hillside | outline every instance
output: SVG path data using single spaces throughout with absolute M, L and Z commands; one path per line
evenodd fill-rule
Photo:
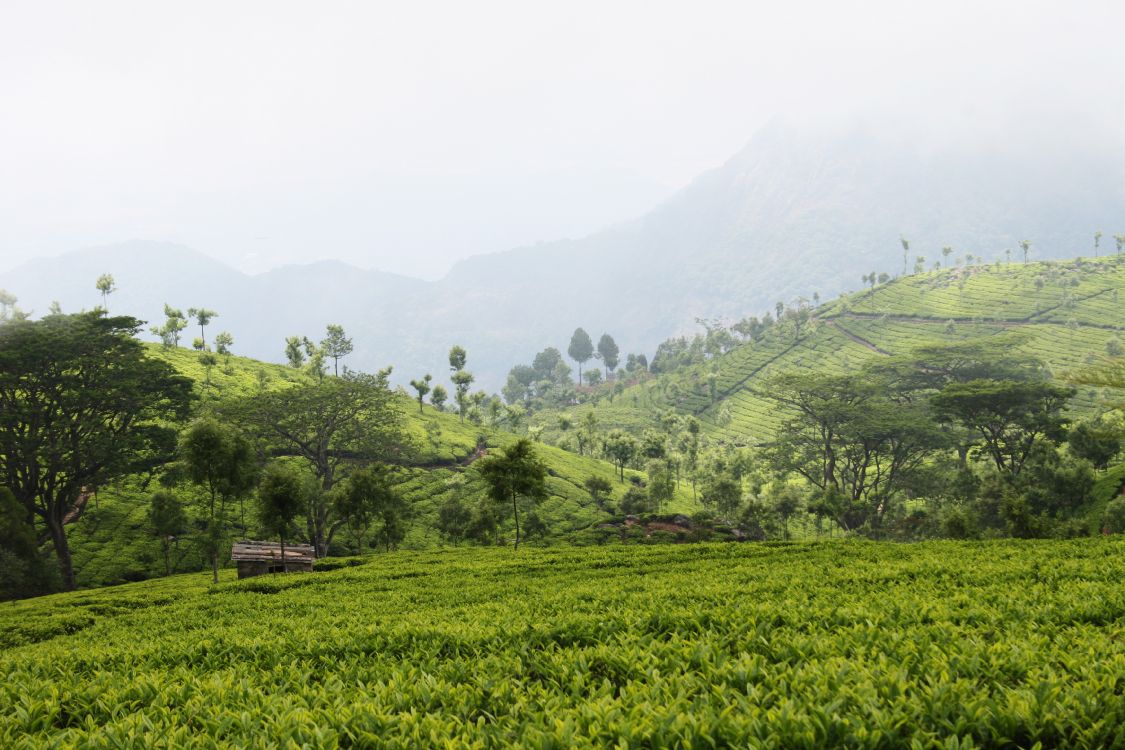
M 166 302 L 181 308 L 203 305 L 220 312 L 216 327 L 234 333 L 236 350 L 261 360 L 280 361 L 286 335 L 320 335 L 327 323 L 341 323 L 356 337 L 355 368 L 372 371 L 394 361 L 399 382 L 442 369 L 450 344 L 465 345 L 479 384 L 497 391 L 508 368 L 550 343 L 563 349 L 575 326 L 612 333 L 625 352 L 649 352 L 665 337 L 687 329 L 695 317 L 742 317 L 817 292 L 825 299 L 860 286 L 859 275 L 871 270 L 893 273 L 903 268 L 900 234 L 911 240 L 910 264 L 920 255 L 935 261 L 944 245 L 991 262 L 1029 237 L 1035 260 L 1064 258 L 1091 251 L 1094 231 L 1105 231 L 1102 252 L 1110 252 L 1125 209 L 1125 167 L 1113 145 L 1074 137 L 1045 150 L 1026 133 L 1006 133 L 1001 141 L 906 144 L 898 135 L 861 122 L 834 127 L 807 127 L 779 121 L 754 136 L 743 150 L 645 214 L 592 235 L 473 257 L 456 265 L 443 279 L 431 282 L 329 262 L 246 275 L 189 248 L 150 241 L 89 249 L 33 263 L 0 275 L 0 286 L 16 293 L 25 307 L 42 313 L 55 298 L 68 310 L 94 306 L 99 300 L 93 286 L 98 274 L 112 272 L 120 283 L 110 306 L 156 322 Z
M 759 341 L 745 343 L 714 359 L 628 387 L 611 401 L 605 397 L 571 409 L 575 422 L 593 410 L 604 429 L 618 427 L 634 432 L 654 425 L 659 413 L 669 409 L 698 417 L 711 438 L 742 445 L 766 444 L 787 415 L 767 395 L 765 383 L 779 372 L 812 368 L 827 372 L 855 371 L 869 359 L 908 353 L 920 345 L 996 336 L 1006 347 L 1017 331 L 1016 348 L 1043 360 L 1058 379 L 1107 353 L 1107 344 L 1121 337 L 1125 314 L 1117 299 L 1125 289 L 1125 257 L 1061 261 L 980 265 L 920 273 L 839 298 L 814 310 L 812 323 L 798 339 L 788 325 L 770 327 Z M 1107 394 L 1084 387 L 1071 404 L 1075 415 L 1090 415 L 1105 407 Z M 557 414 L 545 411 L 535 418 L 549 439 L 558 439 Z M 715 374 L 714 395 L 707 378 Z
M 1125 743 L 1125 706 L 1122 702 L 1125 542 L 1119 538 L 1073 541 L 888 544 L 708 545 L 539 550 L 473 549 L 396 553 L 341 570 L 235 581 L 228 570 L 218 587 L 199 574 L 5 604 L 0 610 L 0 745 L 14 749 L 48 746 L 263 747 L 283 742 L 310 748 L 456 746 L 519 747 L 1116 747 Z
M 484 486 L 468 467 L 482 453 L 511 444 L 517 436 L 503 430 L 460 422 L 456 415 L 435 410 L 428 404 L 420 414 L 416 403 L 404 394 L 399 396 L 406 429 L 418 448 L 408 463 L 394 467 L 395 484 L 415 513 L 403 547 L 409 549 L 439 548 L 443 544 L 436 530 L 437 512 L 443 502 L 454 496 L 473 503 L 484 494 Z M 158 488 L 150 477 L 136 476 L 115 486 L 101 488 L 69 533 L 79 585 L 87 587 L 137 580 L 164 573 L 160 542 L 150 533 L 147 515 L 149 495 Z M 602 460 L 579 456 L 545 444 L 536 447 L 548 470 L 548 499 L 537 508 L 551 538 L 564 537 L 609 516 L 595 505 L 582 485 L 591 475 L 607 479 L 613 487 L 610 500 L 619 499 L 627 485 L 619 482 L 614 468 Z M 283 388 L 306 377 L 290 368 L 239 357 L 221 358 L 208 377 L 196 352 L 185 349 L 166 349 L 152 344 L 150 354 L 165 359 L 193 379 L 202 403 L 226 397 L 253 395 L 260 388 Z M 200 569 L 206 563 L 189 538 L 177 552 L 181 569 Z M 681 488 L 668 510 L 689 512 L 696 507 L 687 488 Z M 189 505 L 197 499 L 196 490 L 180 486 L 175 493 Z M 252 519 L 251 501 L 247 501 L 247 518 Z M 638 473 L 626 471 L 627 478 Z

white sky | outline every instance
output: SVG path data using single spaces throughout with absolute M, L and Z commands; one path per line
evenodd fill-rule
M 462 256 L 588 232 L 637 214 L 737 151 L 771 116 L 834 118 L 860 111 L 908 116 L 937 130 L 986 128 L 1025 106 L 1125 124 L 1125 3 L 1039 2 L 586 2 L 159 2 L 0 0 L 0 271 L 37 256 L 134 238 L 182 242 L 248 270 L 326 258 L 433 278 Z

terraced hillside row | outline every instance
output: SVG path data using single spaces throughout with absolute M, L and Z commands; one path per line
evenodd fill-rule
M 469 505 L 481 499 L 485 489 L 470 466 L 484 452 L 509 445 L 517 436 L 501 430 L 460 421 L 456 415 L 438 411 L 429 405 L 420 413 L 417 404 L 404 394 L 400 402 L 406 429 L 418 449 L 407 463 L 394 467 L 393 478 L 415 513 L 402 547 L 421 548 L 442 544 L 435 528 L 439 508 L 447 499 L 457 496 Z M 101 488 L 88 502 L 79 521 L 70 526 L 69 533 L 79 585 L 85 587 L 147 578 L 162 573 L 164 563 L 160 541 L 151 533 L 148 518 L 148 499 L 158 487 L 154 477 L 136 476 L 114 486 Z M 548 498 L 537 511 L 553 537 L 586 528 L 607 517 L 608 513 L 598 508 L 582 485 L 591 476 L 606 478 L 614 488 L 610 500 L 620 499 L 625 489 L 611 465 L 595 458 L 580 456 L 543 444 L 538 453 L 548 468 Z M 221 357 L 208 374 L 194 351 L 151 347 L 151 354 L 166 359 L 195 381 L 195 387 L 204 403 L 226 397 L 251 395 L 261 389 L 281 389 L 306 377 L 291 368 L 239 357 Z M 180 570 L 204 567 L 202 552 L 189 536 L 172 551 Z M 184 485 L 173 490 L 195 518 L 193 506 L 203 499 L 198 490 Z M 669 509 L 691 511 L 696 507 L 688 488 L 680 488 Z M 254 529 L 252 500 L 245 504 L 246 527 Z M 626 478 L 636 473 L 626 470 Z M 342 532 L 340 542 L 348 541 Z
M 0 609 L 0 745 L 6 748 L 140 747 L 745 747 L 1121 747 L 1125 742 L 1124 541 L 1116 538 L 1067 541 L 930 542 L 908 545 L 843 542 L 812 544 L 611 546 L 580 550 L 475 548 L 380 555 L 334 571 L 236 581 L 228 570 L 217 587 L 198 574 L 11 603 Z
M 928 272 L 903 278 L 834 301 L 818 308 L 811 323 L 797 337 L 789 325 L 775 325 L 759 341 L 744 343 L 724 355 L 685 370 L 659 376 L 629 388 L 614 398 L 573 408 L 576 423 L 592 410 L 603 429 L 621 428 L 635 432 L 652 425 L 666 411 L 699 417 L 711 437 L 745 445 L 767 443 L 786 416 L 766 394 L 768 378 L 785 370 L 813 368 L 830 373 L 853 371 L 872 358 L 904 354 L 922 345 L 1021 332 L 1019 349 L 1043 360 L 1058 379 L 1121 346 L 1120 331 L 1125 325 L 1125 311 L 1116 303 L 1125 286 L 1125 259 L 1117 258 L 980 266 Z M 1079 415 L 1092 414 L 1102 407 L 1108 395 L 1095 389 L 1081 389 L 1071 408 Z M 537 417 L 548 438 L 558 439 L 554 413 Z

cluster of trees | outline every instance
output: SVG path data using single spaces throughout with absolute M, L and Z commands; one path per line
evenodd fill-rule
M 603 333 L 598 342 L 596 349 L 589 335 L 583 328 L 579 327 L 573 332 L 568 348 L 568 355 L 578 363 L 578 386 L 584 382 L 589 386 L 595 386 L 603 380 L 610 380 L 618 367 L 620 354 L 619 348 L 612 336 L 607 333 Z M 588 371 L 584 376 L 582 370 L 584 364 L 592 358 L 601 362 L 605 367 L 604 379 L 601 371 L 597 369 Z
M 454 345 L 450 350 L 448 356 L 450 379 L 454 400 L 460 420 L 464 422 L 466 418 L 479 425 L 483 420 L 483 414 L 488 410 L 492 423 L 497 422 L 500 409 L 499 399 L 482 391 L 470 393 L 475 377 L 467 368 L 467 351 L 461 345 Z M 433 384 L 434 377 L 428 372 L 422 378 L 410 381 L 410 385 L 414 389 L 420 412 L 424 409 L 425 396 L 429 393 L 431 405 L 439 411 L 444 411 L 450 392 L 441 384 Z
M 841 529 L 879 536 L 891 533 L 892 523 L 914 525 L 929 532 L 957 536 L 991 533 L 1034 536 L 1071 532 L 1072 512 L 1089 501 L 1096 469 L 1104 468 L 1121 449 L 1121 430 L 1103 419 L 1069 428 L 1064 409 L 1075 390 L 1051 383 L 1041 362 L 1014 354 L 1013 342 L 993 341 L 922 347 L 908 357 L 875 361 L 856 374 L 788 373 L 773 379 L 767 392 L 791 414 L 764 457 L 769 467 L 782 482 L 798 478 L 807 491 L 807 511 L 829 519 Z M 924 502 L 909 511 L 905 502 L 913 498 Z
M 340 375 L 340 360 L 351 354 L 354 349 L 353 340 L 347 336 L 343 326 L 336 324 L 327 324 L 325 336 L 318 344 L 305 336 L 290 336 L 285 339 L 285 354 L 288 365 L 295 369 L 303 369 L 318 379 L 323 379 L 327 372 L 327 362 L 331 358 L 335 377 Z
M 405 515 L 401 503 L 392 503 L 388 471 L 377 468 L 380 461 L 400 460 L 412 450 L 386 370 L 374 375 L 354 373 L 296 384 L 282 393 L 262 392 L 250 397 L 197 405 L 191 382 L 164 361 L 148 357 L 137 336 L 142 322 L 130 317 L 110 317 L 101 309 L 86 314 L 51 314 L 39 320 L 10 320 L 0 327 L 0 525 L 9 531 L 0 542 L 0 555 L 18 571 L 25 591 L 55 584 L 71 590 L 76 584 L 66 528 L 80 521 L 95 490 L 130 475 L 158 481 L 164 488 L 152 498 L 151 518 L 159 536 L 165 540 L 166 563 L 171 567 L 170 544 L 184 534 L 186 521 L 179 499 L 187 496 L 197 522 L 192 538 L 216 567 L 231 530 L 248 531 L 246 501 L 257 497 L 259 529 L 288 538 L 297 516 L 305 522 L 300 534 L 325 554 L 342 525 L 363 531 L 376 516 L 381 519 L 377 539 L 392 547 L 401 537 Z M 58 575 L 40 576 L 38 549 L 49 541 L 57 562 Z M 287 472 L 301 474 L 299 483 L 292 481 Z M 197 418 L 178 433 L 194 411 Z

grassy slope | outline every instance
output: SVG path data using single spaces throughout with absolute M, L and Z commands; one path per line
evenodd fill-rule
M 618 427 L 634 431 L 653 425 L 657 414 L 667 409 L 700 417 L 709 436 L 740 444 L 768 443 L 785 416 L 764 393 L 764 383 L 774 374 L 791 369 L 814 368 L 830 372 L 852 371 L 871 358 L 906 353 L 921 344 L 993 335 L 1017 329 L 1028 336 L 1022 349 L 1043 359 L 1057 376 L 1082 367 L 1089 358 L 1106 354 L 1106 344 L 1125 324 L 1125 313 L 1117 301 L 1125 285 L 1125 260 L 1118 258 L 1062 262 L 996 265 L 922 273 L 821 306 L 813 331 L 796 342 L 787 326 L 775 327 L 759 342 L 743 345 L 714 361 L 632 386 L 613 400 L 575 407 L 572 416 L 576 422 L 593 409 L 603 429 Z M 1104 401 L 1102 392 L 1083 388 L 1072 406 L 1077 415 L 1093 414 Z M 548 439 L 557 439 L 556 414 L 547 412 L 535 417 Z M 718 399 L 713 403 L 707 388 L 706 374 L 718 372 Z
M 420 449 L 414 465 L 398 467 L 395 473 L 400 489 L 418 514 L 403 546 L 412 549 L 441 544 L 434 527 L 440 504 L 457 492 L 469 503 L 482 496 L 484 488 L 466 464 L 475 451 L 480 438 L 488 448 L 502 447 L 517 439 L 512 434 L 459 421 L 455 415 L 439 412 L 427 405 L 421 414 L 416 403 L 403 396 L 401 402 L 406 428 Z M 79 523 L 72 525 L 69 533 L 80 586 L 95 586 L 150 577 L 164 572 L 160 543 L 148 533 L 147 500 L 156 485 L 146 486 L 142 477 L 134 477 L 115 486 L 102 489 Z M 549 469 L 548 486 L 550 496 L 538 510 L 553 534 L 559 535 L 594 524 L 606 516 L 591 501 L 581 484 L 592 475 L 612 480 L 614 499 L 619 499 L 626 487 L 617 480 L 613 467 L 603 461 L 582 457 L 545 445 L 538 451 Z M 269 389 L 288 387 L 304 377 L 290 368 L 239 357 L 221 358 L 210 374 L 210 384 L 195 352 L 184 349 L 167 350 L 153 345 L 150 353 L 167 360 L 196 381 L 196 389 L 203 400 L 254 394 L 263 386 Z M 205 564 L 193 545 L 185 543 L 179 550 L 181 567 L 188 570 Z M 689 490 L 685 488 L 670 508 L 675 511 L 694 509 Z M 179 498 L 190 505 L 197 497 L 192 488 L 177 489 Z M 252 518 L 251 506 L 247 503 L 247 519 Z
M 468 549 L 397 553 L 369 558 L 359 567 L 235 582 L 230 570 L 216 587 L 201 573 L 0 605 L 0 745 L 8 748 L 100 746 L 291 746 L 788 747 L 1120 746 L 1125 740 L 1125 704 L 1120 693 L 1125 666 L 1125 539 L 1065 541 L 1001 541 L 974 543 L 618 546 L 586 549 Z

